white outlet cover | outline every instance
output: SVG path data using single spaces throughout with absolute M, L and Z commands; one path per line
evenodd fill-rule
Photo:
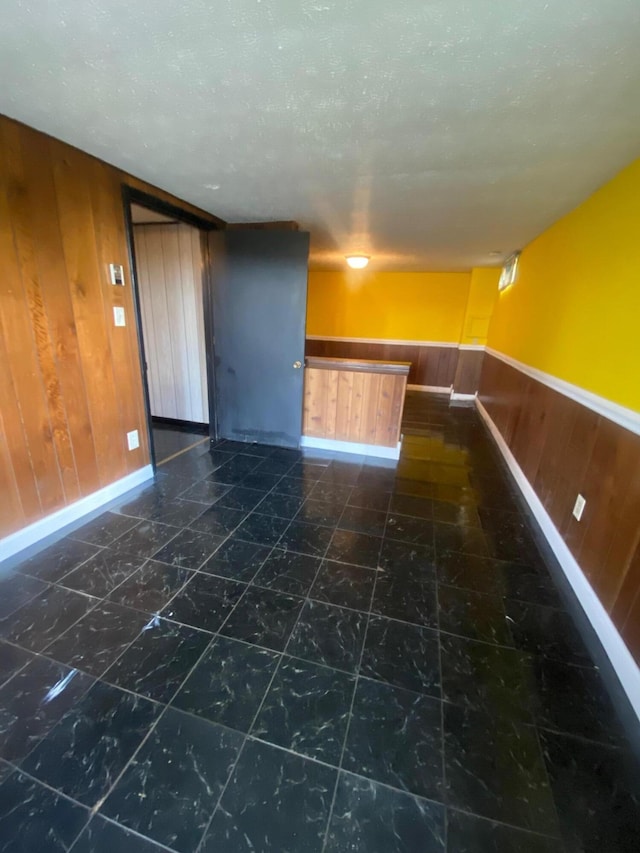
M 578 494 L 575 503 L 573 511 L 573 515 L 576 519 L 576 520 L 580 521 L 586 504 L 586 500 L 582 495 Z
M 118 306 L 114 306 L 113 310 L 114 322 L 115 327 L 124 327 L 126 324 L 125 315 L 125 311 L 123 307 Z
M 139 440 L 139 435 L 137 430 L 134 430 L 127 433 L 127 438 L 128 448 L 130 451 L 139 448 L 140 445 Z

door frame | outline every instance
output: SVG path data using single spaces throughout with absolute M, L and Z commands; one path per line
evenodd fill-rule
M 224 227 L 223 223 L 208 220 L 180 207 L 127 184 L 122 183 L 122 197 L 129 264 L 131 272 L 132 292 L 135 313 L 140 367 L 143 383 L 143 388 L 147 435 L 151 463 L 155 472 L 157 465 L 153 436 L 148 375 L 144 341 L 140 295 L 137 272 L 131 204 L 136 203 L 148 209 L 199 229 L 203 264 L 202 279 L 203 307 L 209 419 L 209 438 L 213 441 L 217 440 L 218 426 L 216 405 L 215 360 L 213 328 L 213 305 L 210 254 L 208 232 L 215 230 L 220 230 Z

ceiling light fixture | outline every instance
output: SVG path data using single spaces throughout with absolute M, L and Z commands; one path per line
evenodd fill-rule
M 346 256 L 346 261 L 349 266 L 353 269 L 363 269 L 368 265 L 370 258 L 369 256 L 358 254 Z

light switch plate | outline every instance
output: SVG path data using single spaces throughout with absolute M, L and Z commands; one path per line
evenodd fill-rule
M 124 286 L 124 269 L 122 265 L 118 264 L 110 263 L 109 268 L 110 280 L 113 285 L 120 286 Z
M 580 521 L 586 504 L 586 500 L 582 495 L 578 494 L 574 507 L 573 511 L 573 515 L 576 519 L 576 520 Z
M 125 311 L 123 307 L 118 306 L 114 306 L 113 310 L 114 322 L 115 327 L 122 327 L 126 326 Z
M 137 430 L 134 430 L 127 433 L 127 438 L 128 448 L 130 451 L 139 448 L 139 435 Z

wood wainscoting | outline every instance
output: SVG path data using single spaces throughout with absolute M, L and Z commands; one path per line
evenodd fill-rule
M 397 343 L 383 342 L 369 342 L 353 340 L 335 340 L 326 338 L 306 337 L 305 355 L 334 358 L 345 358 L 355 360 L 375 360 L 387 362 L 410 362 L 411 366 L 408 379 L 408 384 L 448 390 L 454 385 L 458 360 L 458 344 L 420 344 L 416 342 Z
M 195 209 L 93 157 L 5 117 L 0 118 L 0 251 L 3 263 L 0 296 L 0 538 L 49 515 L 146 466 L 149 461 L 145 411 L 122 196 L 124 182 L 193 213 Z M 109 280 L 109 263 L 124 265 L 126 287 L 113 287 Z M 126 432 L 138 429 L 141 447 L 132 451 L 127 450 Z M 126 327 L 114 327 L 113 307 L 125 309 Z M 220 221 L 200 211 L 196 212 L 215 227 Z
M 635 658 L 640 664 L 640 436 L 510 365 L 490 353 L 485 352 L 479 394 L 480 400 L 605 609 Z M 581 522 L 575 519 L 572 513 L 578 493 L 587 500 Z

